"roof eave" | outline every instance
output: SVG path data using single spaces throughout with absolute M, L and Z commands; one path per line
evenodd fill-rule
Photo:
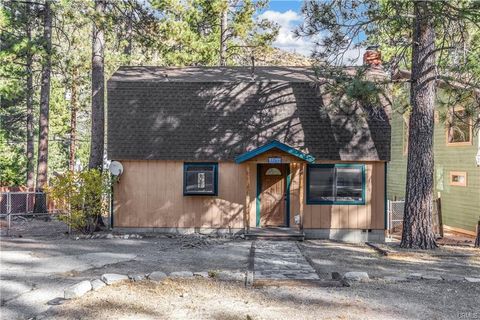
M 235 158 L 235 162 L 238 164 L 242 163 L 251 159 L 270 150 L 274 149 L 278 149 L 309 163 L 314 163 L 316 158 L 311 155 L 306 154 L 292 147 L 278 141 L 278 140 L 274 140 L 270 142 L 253 150 L 244 153 L 240 155 Z

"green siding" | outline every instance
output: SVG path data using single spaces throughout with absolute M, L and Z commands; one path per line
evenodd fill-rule
M 434 149 L 435 163 L 435 192 L 440 194 L 442 201 L 442 207 L 443 221 L 446 225 L 472 231 L 475 231 L 475 227 L 480 215 L 480 168 L 475 165 L 475 156 L 477 152 L 478 141 L 478 137 L 474 134 L 472 146 L 447 146 L 446 142 L 445 127 L 443 123 L 435 123 Z M 391 161 L 388 165 L 387 190 L 388 199 L 403 199 L 405 192 L 405 182 L 407 158 L 403 154 L 403 120 L 402 115 L 395 113 L 392 120 L 392 146 Z M 449 175 L 450 171 L 463 171 L 467 172 L 467 187 L 449 185 Z
M 403 116 L 395 112 L 392 117 L 391 126 L 392 126 L 391 147 L 391 160 L 387 166 L 387 196 L 389 200 L 395 199 L 400 200 L 404 199 L 406 182 L 406 177 L 407 157 L 403 153 Z

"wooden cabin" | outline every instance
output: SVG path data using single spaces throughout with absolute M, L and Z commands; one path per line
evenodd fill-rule
M 347 241 L 380 241 L 384 240 L 386 201 L 386 164 L 390 157 L 390 135 L 389 110 L 371 117 L 368 112 L 354 107 L 340 110 L 329 105 L 328 95 L 323 93 L 314 72 L 310 68 L 292 67 L 256 67 L 254 71 L 245 67 L 198 67 L 176 68 L 144 67 L 121 67 L 108 82 L 108 158 L 122 163 L 124 170 L 113 188 L 113 227 L 122 230 L 161 232 L 183 232 L 249 233 L 274 228 L 299 231 L 308 238 L 328 238 Z

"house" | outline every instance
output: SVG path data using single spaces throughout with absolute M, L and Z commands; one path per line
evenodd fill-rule
M 476 154 L 480 155 L 480 147 L 478 137 L 474 135 L 472 128 L 473 119 L 466 116 L 462 107 L 448 108 L 442 104 L 437 104 L 434 131 L 434 144 L 435 186 L 434 195 L 441 199 L 441 212 L 444 229 L 467 234 L 474 235 L 477 223 L 480 216 L 480 169 L 476 161 Z M 391 121 L 392 127 L 392 141 L 391 154 L 392 158 L 388 165 L 388 200 L 403 200 L 405 196 L 408 141 L 408 113 L 393 112 Z
M 113 187 L 113 226 L 119 229 L 162 232 L 210 232 L 249 233 L 270 228 L 284 228 L 279 230 L 297 230 L 309 238 L 327 238 L 351 241 L 384 240 L 386 200 L 386 164 L 390 159 L 390 127 L 387 109 L 381 117 L 369 117 L 364 111 L 352 108 L 347 112 L 329 108 L 329 96 L 321 92 L 314 72 L 310 68 L 296 67 L 205 67 L 170 68 L 150 67 L 121 67 L 108 82 L 108 158 L 122 163 L 125 170 Z

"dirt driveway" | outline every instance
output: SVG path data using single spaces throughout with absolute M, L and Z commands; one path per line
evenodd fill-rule
M 283 318 L 310 319 L 332 318 L 339 319 L 471 319 L 480 318 L 478 299 L 480 295 L 480 284 L 455 281 L 432 281 L 424 280 L 393 283 L 387 283 L 381 278 L 390 275 L 406 275 L 410 273 L 436 274 L 480 277 L 480 263 L 478 255 L 468 257 L 417 255 L 411 259 L 396 259 L 384 257 L 365 245 L 351 245 L 328 241 L 306 241 L 298 246 L 322 279 L 328 279 L 332 272 L 367 271 L 373 280 L 367 283 L 354 283 L 351 287 L 333 288 L 311 287 L 268 287 L 247 290 L 240 284 L 229 284 L 208 280 L 169 281 L 168 285 L 157 285 L 147 282 L 110 286 L 57 306 L 64 288 L 79 281 L 99 278 L 103 273 L 140 274 L 160 270 L 167 273 L 182 270 L 199 271 L 220 270 L 247 271 L 252 241 L 219 239 L 207 246 L 182 249 L 182 239 L 166 238 L 73 240 L 69 239 L 25 238 L 1 239 L 1 319 L 27 319 L 37 316 L 69 319 L 80 318 L 176 319 L 278 319 L 281 314 Z M 172 314 L 172 305 L 179 312 Z M 85 308 L 91 303 L 97 308 Z

